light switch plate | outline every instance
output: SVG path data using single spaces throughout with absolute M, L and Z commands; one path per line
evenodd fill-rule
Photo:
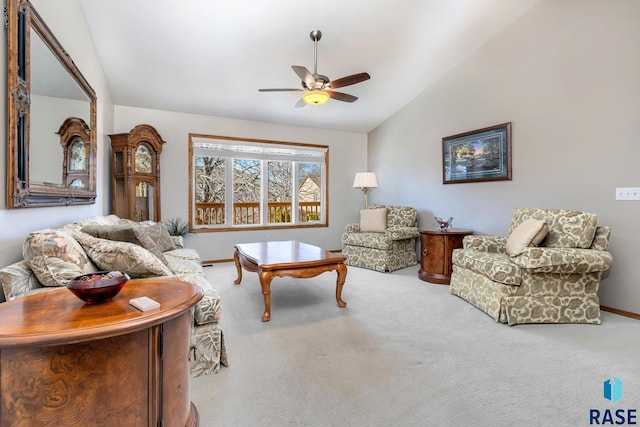
M 622 188 L 616 188 L 616 200 L 640 200 L 640 187 L 624 187 Z

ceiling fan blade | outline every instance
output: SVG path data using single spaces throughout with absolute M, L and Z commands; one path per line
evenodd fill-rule
M 359 83 L 366 80 L 370 79 L 370 75 L 365 72 L 361 73 L 355 74 L 349 76 L 343 77 L 333 81 L 331 81 L 330 85 L 331 89 L 342 87 Z
M 308 88 L 313 88 L 316 82 L 316 81 L 314 77 L 306 67 L 302 66 L 297 66 L 295 65 L 291 67 L 294 71 L 301 79 L 305 83 Z
M 300 98 L 300 99 L 295 105 L 296 108 L 301 108 L 305 106 L 306 106 L 307 103 L 305 102 L 303 98 Z
M 345 93 L 328 90 L 327 92 L 333 100 L 334 99 L 346 102 L 353 102 L 359 99 L 355 96 L 348 94 Z
M 292 91 L 303 91 L 303 89 L 283 88 L 269 88 L 265 89 L 258 89 L 259 92 L 273 92 Z

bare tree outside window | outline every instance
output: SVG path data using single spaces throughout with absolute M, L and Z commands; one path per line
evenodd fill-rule
M 292 192 L 292 179 L 293 163 L 286 161 L 272 161 L 267 162 L 268 182 L 269 223 L 288 223 L 292 221 L 292 203 L 293 199 Z
M 200 207 L 196 212 L 197 223 L 202 224 L 225 224 L 225 209 L 226 191 L 225 168 L 226 159 L 221 157 L 199 156 L 195 156 L 195 198 Z
M 234 224 L 260 224 L 261 222 L 259 205 L 261 197 L 261 161 L 250 159 L 233 159 L 233 198 L 234 220 Z

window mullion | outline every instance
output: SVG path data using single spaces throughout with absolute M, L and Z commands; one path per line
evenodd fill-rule
M 226 157 L 225 160 L 225 225 L 231 228 L 234 224 L 234 216 L 233 202 L 234 198 L 233 189 L 233 159 L 230 157 Z
M 269 223 L 268 219 L 269 219 L 268 193 L 268 160 L 261 160 L 261 206 L 260 208 L 262 225 L 268 225 Z
M 327 212 L 326 207 L 328 179 L 327 178 L 327 164 L 325 160 L 322 164 L 320 171 L 320 183 L 321 181 L 320 190 L 320 204 L 319 215 L 318 219 L 322 221 L 322 222 L 326 222 L 325 213 Z
M 297 179 L 299 175 L 299 162 L 295 161 L 293 163 L 292 172 L 293 176 L 291 181 L 292 183 L 292 202 L 293 224 L 297 224 L 300 223 L 299 215 L 300 211 L 298 204 L 299 204 L 299 197 L 297 189 L 298 189 L 300 184 Z

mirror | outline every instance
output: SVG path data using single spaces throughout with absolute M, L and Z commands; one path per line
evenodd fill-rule
M 8 139 L 7 208 L 90 204 L 96 202 L 96 94 L 66 52 L 28 0 L 8 0 L 8 94 L 7 125 Z

